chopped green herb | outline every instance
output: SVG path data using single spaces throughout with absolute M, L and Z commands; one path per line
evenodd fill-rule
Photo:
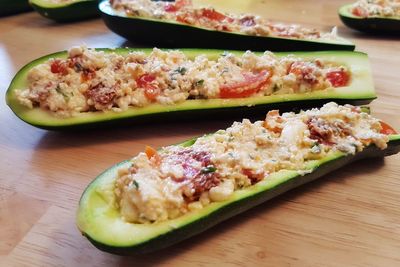
M 137 191 L 139 188 L 139 184 L 136 180 L 132 180 L 134 181 L 132 182 L 136 189 Z
M 184 67 L 179 67 L 174 71 L 182 75 L 184 75 L 187 71 L 188 70 Z
M 213 166 L 210 165 L 201 169 L 201 173 L 205 174 L 209 173 L 212 173 L 216 171 L 217 169 Z
M 195 82 L 195 87 L 199 87 L 203 86 L 204 82 L 204 80 L 202 79 Z
M 57 89 L 55 89 L 57 93 L 61 94 L 64 98 L 64 99 L 66 102 L 69 101 L 69 97 L 70 98 L 67 94 L 63 92 L 59 86 L 58 84 L 56 88 Z

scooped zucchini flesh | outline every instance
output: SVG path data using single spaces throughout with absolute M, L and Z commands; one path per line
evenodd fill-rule
M 111 6 L 108 0 L 104 0 L 99 3 L 99 8 L 102 17 L 107 27 L 114 32 L 132 41 L 146 43 L 153 46 L 174 47 L 213 48 L 243 50 L 249 49 L 257 51 L 271 50 L 272 51 L 308 51 L 331 50 L 345 50 L 354 51 L 355 45 L 351 42 L 343 38 L 339 38 L 335 40 L 326 39 L 310 40 L 271 36 L 257 36 L 234 32 L 220 31 L 215 30 L 173 21 L 126 15 L 124 11 L 115 10 Z M 228 6 L 232 3 L 226 2 Z
M 123 121 L 132 121 L 147 118 L 151 116 L 174 117 L 190 112 L 198 115 L 228 111 L 250 111 L 256 108 L 262 109 L 278 105 L 284 105 L 300 107 L 306 105 L 312 105 L 317 106 L 332 100 L 354 104 L 365 104 L 376 98 L 368 57 L 365 53 L 342 51 L 309 52 L 275 53 L 279 56 L 294 55 L 304 59 L 319 59 L 344 65 L 348 67 L 351 72 L 351 79 L 347 86 L 301 94 L 301 93 L 229 99 L 203 99 L 189 100 L 173 105 L 152 104 L 144 107 L 132 107 L 123 112 L 105 111 L 81 113 L 73 117 L 63 118 L 58 117 L 46 110 L 37 107 L 32 109 L 21 105 L 17 99 L 15 91 L 28 88 L 27 74 L 34 67 L 47 61 L 51 58 L 66 58 L 68 54 L 64 51 L 45 56 L 33 61 L 25 66 L 16 74 L 9 87 L 6 94 L 7 103 L 15 114 L 24 121 L 30 124 L 41 128 L 57 130 L 78 127 L 91 127 Z M 220 50 L 209 50 L 188 49 L 182 50 L 188 58 L 194 58 L 202 53 L 211 59 L 216 59 L 224 52 Z M 105 52 L 114 52 L 118 54 L 125 55 L 130 52 L 139 50 L 118 48 L 114 50 L 104 49 Z M 244 53 L 239 51 L 230 51 L 238 56 Z M 139 49 L 149 54 L 152 49 Z
M 79 0 L 63 1 L 55 2 L 57 1 L 41 0 L 29 0 L 30 5 L 42 16 L 55 21 L 60 22 L 65 22 L 81 20 L 91 18 L 99 15 L 97 7 L 97 0 Z
M 388 17 L 376 16 L 370 17 L 366 17 L 366 18 L 354 15 L 351 11 L 352 7 L 352 4 L 348 4 L 340 7 L 338 12 L 340 18 L 345 25 L 351 28 L 361 31 L 377 34 L 400 34 L 400 17 L 392 16 Z
M 287 191 L 318 178 L 352 162 L 364 158 L 389 156 L 398 153 L 400 149 L 400 134 L 391 134 L 386 149 L 382 150 L 371 144 L 362 151 L 355 154 L 345 154 L 339 151 L 335 151 L 318 160 L 312 160 L 307 163 L 306 168 L 309 172 L 302 176 L 297 171 L 285 170 L 270 174 L 267 178 L 249 187 L 235 191 L 228 199 L 220 202 L 213 202 L 199 210 L 191 211 L 177 218 L 151 224 L 130 223 L 123 219 L 118 209 L 114 206 L 112 198 L 115 180 L 119 169 L 131 166 L 130 161 L 124 161 L 110 168 L 98 176 L 85 190 L 80 200 L 77 216 L 77 225 L 84 236 L 88 238 L 93 245 L 100 249 L 111 253 L 122 254 L 136 254 L 145 253 L 161 249 L 200 233 L 225 220 Z M 182 143 L 177 146 L 190 147 L 197 140 L 193 139 Z

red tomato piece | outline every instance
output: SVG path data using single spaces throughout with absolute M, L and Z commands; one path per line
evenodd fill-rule
M 153 75 L 149 74 L 143 74 L 145 75 L 141 75 L 136 81 L 138 86 L 143 88 L 146 87 L 151 83 L 157 78 Z
M 192 1 L 190 0 L 176 0 L 175 3 L 176 7 L 179 9 L 183 8 L 184 6 L 188 6 L 192 5 Z
M 360 7 L 357 7 L 353 9 L 352 12 L 353 15 L 361 17 L 367 17 L 368 14 L 367 13 L 365 9 Z
M 66 65 L 61 62 L 62 61 L 57 59 L 52 62 L 50 68 L 51 66 L 51 72 L 56 74 L 60 73 L 64 75 L 68 74 L 67 70 Z
M 344 86 L 348 84 L 350 78 L 348 73 L 342 70 L 337 70 L 339 71 L 332 71 L 328 73 L 327 72 L 326 78 L 330 81 L 334 88 L 335 87 L 340 87 Z
M 201 16 L 211 20 L 219 21 L 219 22 L 224 20 L 225 19 L 232 19 L 213 9 L 203 8 L 202 11 Z
M 136 80 L 138 87 L 142 88 L 145 90 L 144 93 L 147 98 L 151 101 L 154 101 L 156 98 L 160 93 L 160 88 L 158 88 L 155 82 L 156 77 L 153 75 L 149 74 L 145 74 L 141 76 Z
M 244 168 L 243 170 L 242 168 L 242 173 L 248 177 L 250 180 L 252 185 L 264 179 L 265 175 L 265 173 L 264 172 L 256 173 L 253 170 Z
M 220 86 L 220 98 L 241 98 L 248 97 L 256 93 L 268 82 L 271 75 L 270 71 L 265 70 L 257 74 L 251 73 L 252 72 L 247 73 L 243 73 L 243 81 L 232 84 L 228 84 Z
M 168 3 L 164 6 L 164 10 L 167 12 L 176 12 L 178 11 L 185 6 L 191 5 L 191 1 L 187 0 L 178 0 L 173 3 Z
M 168 3 L 164 6 L 164 10 L 167 12 L 174 12 L 178 11 L 178 9 L 176 5 L 174 4 Z
M 397 134 L 396 130 L 394 130 L 391 126 L 386 123 L 382 121 L 380 121 L 381 126 L 382 128 L 380 132 L 380 133 L 388 135 Z
M 157 96 L 160 94 L 160 89 L 155 87 L 147 87 L 149 88 L 145 88 L 145 92 L 144 93 L 147 98 L 151 101 L 155 101 Z

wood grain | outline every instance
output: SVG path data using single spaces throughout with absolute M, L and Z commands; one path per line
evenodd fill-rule
M 0 105 L 0 266 L 208 266 L 212 265 L 231 266 L 400 266 L 400 156 L 396 155 L 382 160 L 366 160 L 332 173 L 320 180 L 297 189 L 225 222 L 202 234 L 160 252 L 136 257 L 121 257 L 98 251 L 80 234 L 75 225 L 75 214 L 80 195 L 88 183 L 106 168 L 139 152 L 147 144 L 157 147 L 179 142 L 230 125 L 232 120 L 216 120 L 137 125 L 128 125 L 119 128 L 65 133 L 50 132 L 34 128 L 18 120 L 6 105 L 3 97 Z M 369 53 L 377 91 L 379 98 L 371 104 L 373 114 L 400 129 L 400 78 L 400 43 L 398 38 L 366 36 L 346 28 L 341 24 L 336 14 L 337 7 L 348 1 L 284 1 L 274 0 L 245 1 L 235 0 L 229 9 L 234 12 L 245 10 L 282 21 L 294 21 L 327 29 L 337 24 L 340 35 L 354 40 L 358 50 Z M 110 32 L 99 19 L 69 24 L 56 24 L 32 12 L 0 19 L 0 89 L 4 93 L 15 72 L 25 64 L 38 57 L 84 43 L 91 47 L 114 47 L 135 45 Z M 204 0 L 204 2 L 218 5 L 218 1 Z

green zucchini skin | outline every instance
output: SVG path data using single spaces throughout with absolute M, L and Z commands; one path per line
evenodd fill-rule
M 0 16 L 6 16 L 24 12 L 32 10 L 31 6 L 29 4 L 28 0 L 2 0 L 0 6 Z
M 309 51 L 332 50 L 347 50 L 352 51 L 355 49 L 355 45 L 351 43 L 342 44 L 294 39 L 286 38 L 254 36 L 213 30 L 182 24 L 142 18 L 130 17 L 113 12 L 107 0 L 104 0 L 99 3 L 99 8 L 102 17 L 105 23 L 110 30 L 127 39 L 135 43 L 139 42 L 148 44 L 152 46 L 173 47 L 204 48 L 246 50 L 263 51 L 267 50 L 276 51 Z
M 14 113 L 22 120 L 36 127 L 49 130 L 71 130 L 85 128 L 91 128 L 119 124 L 148 122 L 149 120 L 158 121 L 167 119 L 171 120 L 200 118 L 212 114 L 215 118 L 228 116 L 232 118 L 256 115 L 265 115 L 266 110 L 278 108 L 284 110 L 289 110 L 320 106 L 327 102 L 334 101 L 342 104 L 347 103 L 357 105 L 366 104 L 376 98 L 368 59 L 367 55 L 359 52 L 341 51 L 276 53 L 277 55 L 284 56 L 290 54 L 294 54 L 304 58 L 319 58 L 343 63 L 358 71 L 353 77 L 349 86 L 340 88 L 329 92 L 316 92 L 305 94 L 296 94 L 234 99 L 189 100 L 175 105 L 152 105 L 142 108 L 131 108 L 124 112 L 96 112 L 70 118 L 58 118 L 50 113 L 39 108 L 30 109 L 21 105 L 16 98 L 15 90 L 27 88 L 27 74 L 31 68 L 46 61 L 50 58 L 64 58 L 68 55 L 64 51 L 42 57 L 29 63 L 18 72 L 12 81 L 6 93 L 6 102 Z M 220 55 L 224 51 L 218 50 L 181 49 L 189 58 L 201 54 L 214 58 Z M 120 54 L 125 54 L 132 51 L 138 51 L 138 49 L 119 48 L 115 50 L 103 49 L 105 51 L 114 51 Z M 149 54 L 152 49 L 139 49 Z M 241 56 L 242 51 L 230 51 Z
M 254 190 L 254 192 L 246 195 L 246 197 L 240 198 L 222 205 L 222 206 L 193 220 L 188 219 L 182 226 L 176 227 L 172 227 L 167 231 L 159 235 L 152 235 L 146 240 L 139 242 L 135 241 L 134 231 L 131 233 L 127 232 L 126 235 L 132 234 L 132 245 L 122 244 L 118 244 L 119 240 L 113 240 L 112 244 L 104 241 L 101 236 L 101 231 L 114 231 L 115 226 L 105 229 L 97 229 L 94 231 L 89 227 L 96 224 L 96 218 L 91 218 L 91 214 L 89 202 L 101 181 L 105 179 L 113 179 L 112 174 L 114 174 L 121 164 L 127 164 L 123 162 L 112 167 L 97 177 L 85 190 L 81 198 L 78 211 L 78 227 L 84 236 L 96 247 L 101 250 L 111 253 L 123 255 L 131 255 L 147 253 L 167 247 L 204 231 L 221 222 L 260 204 L 285 192 L 304 184 L 312 181 L 320 177 L 352 162 L 365 158 L 382 157 L 397 154 L 400 150 L 400 135 L 392 135 L 387 147 L 384 151 L 373 146 L 367 147 L 363 151 L 353 155 L 337 155 L 317 164 L 311 173 L 301 176 L 297 174 L 287 178 L 284 174 L 277 178 L 282 180 L 270 188 L 260 191 Z M 103 208 L 101 203 L 93 208 Z M 157 230 L 158 224 L 153 224 L 154 229 Z M 195 142 L 192 139 L 189 144 Z
M 49 6 L 46 6 L 46 4 L 43 4 L 41 0 L 30 0 L 30 5 L 41 15 L 46 18 L 53 20 L 57 22 L 70 22 L 88 19 L 100 16 L 97 8 L 97 0 L 83 0 L 75 2 L 68 4 L 61 4 Z
M 400 18 L 396 18 L 392 17 L 392 18 L 381 17 L 361 18 L 351 14 L 350 9 L 350 5 L 345 5 L 339 8 L 338 14 L 341 20 L 344 24 L 350 28 L 360 31 L 372 34 L 383 34 L 396 35 L 400 35 Z

